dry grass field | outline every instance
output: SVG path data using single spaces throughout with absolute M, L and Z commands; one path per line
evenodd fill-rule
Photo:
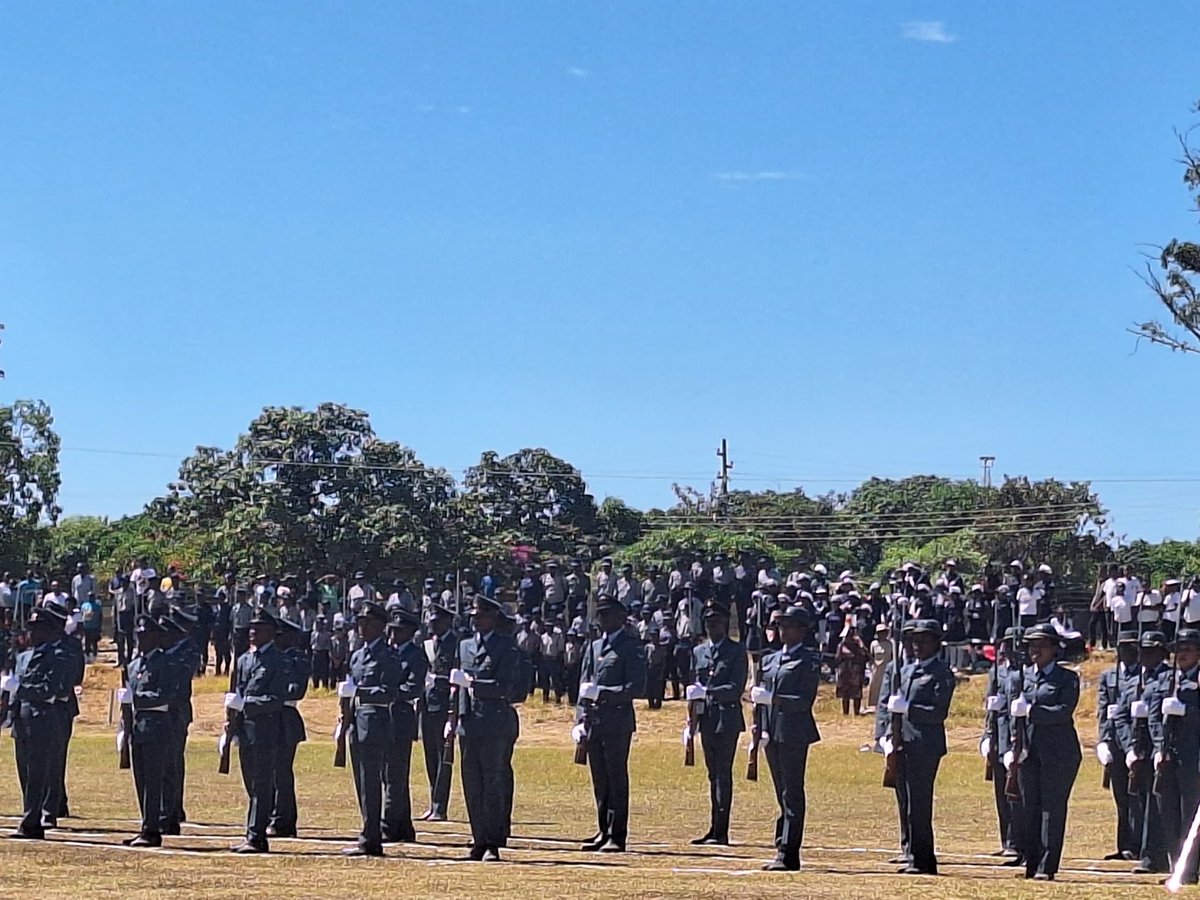
M 809 810 L 802 872 L 770 875 L 758 869 L 769 856 L 775 806 L 768 776 L 754 785 L 739 779 L 735 801 L 733 848 L 694 848 L 688 844 L 707 824 L 707 786 L 702 765 L 685 770 L 678 738 L 684 705 L 670 702 L 659 712 L 638 711 L 641 731 L 632 755 L 633 799 L 629 853 L 603 857 L 579 852 L 577 844 L 595 830 L 587 769 L 572 764 L 568 711 L 533 700 L 521 710 L 523 735 L 517 751 L 514 837 L 501 865 L 462 862 L 468 831 L 457 783 L 451 803 L 452 822 L 419 827 L 419 844 L 389 847 L 387 860 L 342 859 L 338 851 L 352 843 L 358 824 L 350 771 L 331 768 L 336 699 L 324 691 L 301 705 L 312 739 L 301 747 L 297 761 L 301 839 L 274 841 L 270 856 L 245 858 L 223 852 L 238 837 L 246 806 L 239 778 L 217 775 L 215 746 L 223 678 L 197 681 L 197 722 L 189 748 L 186 802 L 190 822 L 160 850 L 131 850 L 118 843 L 135 828 L 136 804 L 130 773 L 118 771 L 108 704 L 117 677 L 112 667 L 92 666 L 85 684 L 84 707 L 72 746 L 68 777 L 73 816 L 44 843 L 3 841 L 3 896 L 172 897 L 379 897 L 395 895 L 489 898 L 545 896 L 754 897 L 1038 897 L 1164 896 L 1157 878 L 1130 876 L 1130 865 L 1097 862 L 1113 846 L 1114 818 L 1111 802 L 1100 786 L 1101 771 L 1089 751 L 1075 787 L 1064 865 L 1058 883 L 1033 885 L 986 856 L 998 846 L 991 795 L 976 748 L 985 679 L 960 684 L 951 723 L 952 749 L 939 776 L 936 824 L 942 873 L 940 878 L 898 876 L 887 860 L 897 852 L 893 795 L 881 787 L 882 758 L 857 749 L 870 735 L 871 720 L 841 717 L 830 688 L 824 688 L 818 716 L 825 738 L 810 757 Z M 7 828 L 20 810 L 10 737 L 0 740 L 0 812 Z M 1094 684 L 1100 661 L 1083 667 L 1088 689 L 1078 719 L 1088 748 L 1094 740 Z M 419 813 L 426 791 L 414 766 L 414 803 Z

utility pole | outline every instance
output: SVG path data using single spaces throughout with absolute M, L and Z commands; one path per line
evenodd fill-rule
M 991 488 L 992 484 L 991 475 L 992 467 L 995 460 L 995 456 L 979 456 L 982 469 L 982 479 L 981 484 L 986 489 Z
M 716 454 L 720 461 L 720 469 L 718 477 L 718 494 L 715 512 L 723 511 L 729 488 L 729 472 L 733 468 L 733 464 L 729 459 L 727 439 L 722 438 L 720 447 Z

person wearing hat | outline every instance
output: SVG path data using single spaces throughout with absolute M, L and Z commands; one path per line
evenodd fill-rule
M 806 813 L 805 779 L 809 747 L 821 739 L 812 711 L 820 681 L 820 657 L 808 647 L 808 638 L 813 626 L 812 614 L 802 606 L 792 605 L 780 611 L 775 620 L 782 648 L 765 654 L 762 660 L 762 683 L 752 688 L 751 695 L 780 813 L 775 825 L 774 843 L 777 856 L 763 867 L 766 871 L 797 871 L 801 864 L 800 856 Z
M 278 627 L 276 620 L 267 609 L 259 607 L 250 619 L 248 638 L 252 648 L 238 658 L 235 669 L 235 689 L 227 699 L 227 706 L 238 711 L 237 732 L 239 764 L 249 803 L 245 839 L 231 849 L 240 854 L 267 853 L 269 848 L 267 830 L 274 803 L 275 771 L 275 753 L 281 738 L 283 705 L 289 688 L 290 666 L 286 658 L 273 644 Z
M 907 864 L 901 874 L 938 874 L 932 816 L 934 787 L 940 762 L 947 751 L 945 723 L 956 684 L 953 674 L 938 654 L 941 648 L 941 627 L 935 620 L 923 619 L 911 622 L 913 658 L 900 669 L 899 684 L 887 703 L 889 717 L 884 738 L 895 750 L 894 719 L 899 717 L 902 728 L 902 739 L 895 784 L 901 830 L 901 845 L 906 848 Z
M 1041 881 L 1053 881 L 1059 868 L 1066 825 L 1069 798 L 1081 761 L 1081 752 L 1073 717 L 1079 697 L 1079 676 L 1055 661 L 1061 644 L 1059 635 L 1051 625 L 1042 623 L 1025 630 L 1023 637 L 1030 663 L 1024 673 L 1022 694 L 1011 702 L 1010 711 L 1014 728 L 1024 728 L 1024 745 L 1027 755 L 1019 764 L 1019 783 L 1024 815 L 1022 837 L 1026 861 L 1025 878 Z
M 956 559 L 952 558 L 947 558 L 944 563 L 944 570 L 938 580 L 938 583 L 948 589 L 953 586 L 957 585 L 961 591 L 965 592 L 965 584 L 962 575 L 958 572 Z
M 561 614 L 565 611 L 567 595 L 567 589 L 566 584 L 561 574 L 558 561 L 551 559 L 546 563 L 546 571 L 541 575 L 542 603 L 539 611 L 547 622 L 552 621 L 554 616 Z
M 1162 632 L 1157 630 L 1143 630 L 1139 643 L 1139 662 L 1143 670 L 1141 691 L 1131 708 L 1134 719 L 1135 747 L 1139 756 L 1144 752 L 1145 760 L 1136 764 L 1143 768 L 1136 778 L 1131 777 L 1131 789 L 1136 788 L 1136 796 L 1130 798 L 1140 806 L 1143 829 L 1141 833 L 1139 864 L 1132 870 L 1134 874 L 1164 873 L 1168 871 L 1167 847 L 1153 792 L 1153 728 L 1150 722 L 1150 715 L 1157 687 L 1170 673 L 1170 667 L 1166 664 L 1167 642 Z
M 507 842 L 507 785 L 505 768 L 509 744 L 514 739 L 519 725 L 513 702 L 523 695 L 523 675 L 520 653 L 513 639 L 499 631 L 502 606 L 496 601 L 477 594 L 472 612 L 473 635 L 459 642 L 456 667 L 450 672 L 449 681 L 455 689 L 452 701 L 458 702 L 458 733 L 461 743 L 461 779 L 471 832 L 470 861 L 500 861 L 499 849 Z
M 992 856 L 1011 858 L 1004 866 L 1024 866 L 1021 833 L 1023 814 L 1019 800 L 1014 801 L 1006 795 L 1007 770 L 1003 761 L 1014 745 L 1010 713 L 1011 702 L 1023 691 L 1023 673 L 1019 653 L 1022 631 L 1018 628 L 1008 628 L 996 650 L 996 656 L 988 682 L 985 699 L 985 731 L 980 744 L 980 753 L 990 768 L 1001 846 Z
M 294 765 L 298 745 L 307 739 L 305 724 L 298 708 L 299 701 L 305 697 L 313 670 L 304 646 L 308 636 L 301 624 L 280 618 L 274 644 L 287 660 L 289 666 L 287 690 L 284 697 L 278 750 L 275 757 L 274 792 L 273 807 L 267 830 L 268 837 L 293 838 L 297 836 L 298 813 L 296 795 Z
M 1117 634 L 1117 664 L 1100 675 L 1097 691 L 1098 740 L 1095 749 L 1096 755 L 1105 772 L 1116 808 L 1116 850 L 1103 858 L 1107 860 L 1137 860 L 1140 849 L 1141 823 L 1136 820 L 1129 798 L 1129 774 L 1124 747 L 1133 747 L 1131 718 L 1128 713 L 1129 706 L 1135 696 L 1140 675 L 1138 660 L 1138 633 L 1133 630 L 1124 630 Z
M 418 736 L 418 720 L 416 706 L 424 694 L 428 663 L 424 650 L 413 642 L 421 620 L 415 613 L 398 608 L 391 611 L 391 620 L 387 627 L 388 644 L 397 659 L 401 673 L 400 683 L 391 707 L 392 723 L 392 740 L 388 743 L 385 757 L 382 838 L 384 843 L 411 843 L 417 841 L 412 819 L 410 788 L 410 770 L 413 744 Z
M 428 637 L 424 641 L 422 647 L 427 662 L 423 698 L 420 708 L 420 729 L 425 767 L 430 790 L 429 806 L 419 819 L 431 821 L 445 821 L 447 817 L 450 778 L 439 779 L 445 736 L 445 730 L 451 707 L 451 689 L 449 677 L 457 662 L 459 638 L 453 627 L 453 610 L 432 601 L 427 608 Z
M 570 563 L 570 571 L 566 579 L 567 594 L 567 609 L 565 618 L 572 620 L 578 616 L 585 616 L 591 592 L 591 577 L 584 571 L 582 561 L 578 559 L 572 559 Z
M 615 597 L 603 596 L 597 602 L 596 615 L 601 635 L 586 646 L 582 661 L 575 736 L 581 738 L 580 728 L 587 732 L 587 755 L 597 808 L 598 833 L 581 849 L 606 853 L 625 851 L 628 837 L 629 798 L 628 757 L 636 723 L 633 700 L 645 695 L 646 663 L 640 644 L 624 627 L 628 611 Z
M 354 584 L 347 590 L 347 601 L 351 611 L 358 614 L 363 603 L 367 601 L 376 602 L 378 598 L 377 591 L 367 579 L 365 571 L 359 570 L 354 573 Z
M 248 588 L 241 586 L 236 586 L 234 590 L 234 601 L 231 608 L 230 615 L 233 663 L 235 664 L 250 649 L 250 621 L 254 616 L 255 608 L 251 601 Z
M 181 822 L 187 820 L 183 803 L 187 734 L 193 718 L 192 695 L 192 677 L 198 664 L 199 651 L 192 637 L 197 617 L 175 606 L 159 622 L 161 632 L 160 645 L 169 664 L 174 670 L 174 677 L 179 687 L 179 695 L 171 705 L 169 718 L 171 723 L 170 744 L 164 776 L 163 792 L 162 833 L 168 835 L 180 835 Z
M 4 686 L 10 697 L 10 711 L 17 767 L 22 788 L 23 810 L 21 821 L 11 837 L 44 840 L 46 808 L 58 803 L 58 759 L 65 754 L 68 741 L 66 702 L 73 695 L 75 660 L 73 653 L 63 645 L 67 614 L 56 604 L 34 607 L 27 619 L 30 649 L 21 652 L 16 675 L 6 676 Z
M 69 816 L 66 776 L 68 749 L 72 737 L 74 719 L 81 714 L 78 699 L 74 690 L 82 685 L 86 666 L 86 661 L 80 628 L 80 613 L 69 610 L 70 597 L 61 601 L 47 596 L 42 602 L 43 607 L 50 609 L 63 617 L 65 621 L 61 643 L 63 649 L 71 661 L 71 687 L 61 712 L 66 737 L 58 744 L 59 754 L 54 761 L 54 776 L 52 782 L 52 789 L 47 795 L 43 813 L 44 827 L 57 827 L 57 819 Z
M 1162 616 L 1161 629 L 1169 642 L 1175 642 L 1175 634 L 1180 622 L 1181 610 L 1182 584 L 1181 580 L 1177 578 L 1164 579 L 1161 590 L 1162 602 Z
M 705 607 L 703 620 L 708 639 L 694 649 L 695 683 L 687 688 L 687 702 L 699 705 L 698 726 L 710 789 L 710 826 L 702 837 L 692 840 L 693 844 L 728 845 L 733 795 L 733 766 L 740 734 L 746 730 L 741 701 L 748 678 L 747 654 L 743 645 L 729 637 L 730 608 L 715 597 Z
M 1156 775 L 1155 793 L 1156 807 L 1163 831 L 1163 838 L 1171 864 L 1177 865 L 1182 855 L 1186 834 L 1200 804 L 1200 694 L 1196 688 L 1200 678 L 1200 629 L 1182 628 L 1177 631 L 1174 644 L 1175 668 L 1156 684 L 1150 700 L 1150 721 L 1153 738 Z M 1182 882 L 1189 884 L 1197 884 L 1197 855 L 1194 847 L 1184 867 Z
M 541 577 L 538 575 L 537 566 L 528 563 L 524 569 L 524 575 L 518 583 L 517 592 L 517 608 L 520 613 L 526 615 L 530 613 L 535 609 L 540 609 L 543 601 L 543 589 Z
M 142 616 L 137 621 L 135 628 L 139 653 L 128 666 L 126 687 L 119 692 L 120 704 L 133 706 L 133 733 L 123 737 L 130 742 L 130 756 L 141 816 L 141 824 L 137 835 L 122 841 L 126 846 L 157 847 L 162 845 L 162 822 L 165 803 L 164 789 L 177 729 L 172 716 L 172 708 L 181 698 L 179 673 L 162 648 L 167 639 L 164 627 L 148 616 Z
M 350 656 L 347 679 L 339 685 L 339 695 L 351 698 L 352 720 L 343 726 L 349 728 L 349 746 L 354 778 L 363 825 L 355 846 L 342 851 L 345 856 L 383 856 L 382 815 L 384 767 L 393 733 L 391 706 L 397 697 L 403 674 L 397 657 L 388 647 L 384 637 L 389 618 L 384 608 L 373 599 L 363 599 L 358 610 L 357 626 L 362 643 Z

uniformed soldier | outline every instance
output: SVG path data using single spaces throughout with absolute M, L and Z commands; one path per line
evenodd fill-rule
M 458 644 L 458 666 L 449 673 L 458 705 L 458 733 L 461 743 L 461 779 L 472 836 L 468 859 L 475 861 L 500 861 L 499 849 L 507 840 L 505 768 L 508 747 L 517 727 L 517 715 L 511 704 L 524 693 L 520 654 L 513 639 L 497 631 L 502 609 L 495 600 L 478 595 L 474 599 L 472 618 L 475 633 Z
M 753 689 L 751 698 L 761 716 L 766 755 L 780 812 L 776 822 L 774 840 L 777 856 L 763 867 L 766 871 L 797 871 L 801 865 L 800 857 L 806 813 L 806 772 L 809 749 L 820 737 L 812 712 L 820 681 L 820 656 L 806 645 L 813 626 L 813 616 L 802 606 L 792 605 L 781 611 L 775 621 L 783 647 L 765 655 L 762 664 L 762 685 Z
M 180 835 L 182 822 L 187 820 L 183 802 L 185 775 L 186 746 L 189 726 L 193 720 L 192 693 L 192 677 L 197 668 L 200 652 L 192 636 L 198 618 L 178 607 L 174 607 L 159 619 L 161 644 L 168 664 L 174 668 L 179 692 L 170 705 L 169 718 L 171 726 L 162 794 L 162 811 L 161 834 Z
M 1156 771 L 1155 796 L 1171 867 L 1178 865 L 1187 831 L 1200 803 L 1200 666 L 1200 629 L 1178 628 L 1175 638 L 1175 667 L 1156 686 L 1150 698 L 1151 711 L 1150 722 L 1154 743 L 1154 759 Z M 1197 883 L 1197 858 L 1194 851 L 1184 869 L 1182 881 L 1189 884 Z
M 901 870 L 902 874 L 938 874 L 932 817 L 934 786 L 941 759 L 947 751 L 944 725 L 955 687 L 955 678 L 938 654 L 941 648 L 941 628 L 935 620 L 922 619 L 914 621 L 911 628 L 914 659 L 901 668 L 898 688 L 888 701 L 888 711 L 903 718 L 902 744 L 895 784 L 902 833 L 907 835 L 907 865 Z M 892 722 L 889 718 L 886 739 L 893 740 Z
M 311 662 L 303 649 L 307 633 L 301 624 L 287 619 L 279 619 L 275 646 L 285 657 L 289 665 L 288 684 L 281 713 L 280 742 L 275 758 L 273 808 L 267 831 L 269 837 L 292 838 L 297 836 L 298 809 L 296 795 L 294 765 L 298 745 L 307 739 L 305 724 L 298 708 L 299 701 L 304 698 L 312 672 Z
M 504 840 L 500 842 L 500 847 L 507 847 L 507 838 L 511 836 L 511 820 L 515 791 L 515 774 L 513 766 L 516 745 L 520 735 L 520 717 L 515 707 L 512 711 L 513 727 L 506 734 L 503 765 L 501 770 L 504 784 Z M 514 707 L 525 702 L 531 693 L 535 665 L 530 655 L 522 649 L 516 633 L 518 622 L 517 617 L 502 610 L 497 627 L 497 632 L 514 639 L 518 646 L 520 662 L 523 674 L 519 689 L 511 699 Z
M 81 619 L 80 614 L 72 612 L 63 602 L 47 599 L 44 603 L 66 618 L 62 642 L 72 661 L 71 687 L 65 704 L 63 722 L 66 737 L 60 744 L 60 756 L 54 760 L 53 790 L 48 794 L 43 813 L 43 825 L 48 828 L 57 827 L 58 819 L 70 816 L 66 782 L 66 773 L 68 749 L 73 732 L 73 723 L 81 711 L 75 690 L 82 685 L 86 663 L 79 626 Z
M 234 703 L 240 714 L 237 733 L 240 767 L 249 802 L 245 840 L 231 849 L 242 854 L 265 853 L 269 850 L 267 830 L 274 801 L 275 773 L 275 757 L 282 735 L 282 713 L 290 682 L 290 666 L 286 657 L 273 643 L 278 627 L 276 619 L 265 608 L 259 607 L 250 619 L 248 638 L 251 648 L 237 659 Z
M 29 613 L 28 624 L 31 649 L 26 651 L 17 685 L 12 685 L 11 715 L 16 758 L 23 791 L 23 816 L 12 838 L 44 840 L 44 810 L 50 801 L 58 798 L 58 760 L 67 741 L 68 698 L 72 695 L 76 658 L 64 642 L 64 630 L 67 618 L 54 604 L 35 608 Z
M 163 810 L 165 805 L 164 790 L 178 727 L 173 707 L 182 700 L 180 672 L 162 647 L 170 642 L 165 627 L 146 615 L 137 620 L 136 632 L 139 655 L 128 664 L 127 685 L 120 699 L 133 707 L 133 733 L 129 737 L 132 768 L 141 814 L 141 825 L 137 835 L 123 841 L 124 845 L 138 847 L 158 847 L 162 845 Z
M 450 708 L 450 693 L 449 674 L 456 666 L 459 638 L 453 630 L 453 612 L 448 608 L 432 601 L 428 605 L 428 623 L 429 635 L 423 643 L 427 666 L 420 716 L 420 728 L 426 772 L 430 788 L 429 808 L 419 818 L 423 820 L 446 821 L 449 796 L 449 779 L 445 781 L 444 796 L 437 796 L 438 778 L 445 738 L 445 730 Z
M 1139 801 L 1143 809 L 1143 830 L 1141 835 L 1139 864 L 1133 869 L 1134 874 L 1166 873 L 1169 869 L 1167 849 L 1162 820 L 1158 814 L 1153 791 L 1153 728 L 1149 722 L 1152 704 L 1158 687 L 1170 672 L 1170 667 L 1166 665 L 1167 645 L 1165 635 L 1156 629 L 1143 632 L 1140 642 L 1140 662 L 1144 671 L 1143 695 L 1135 710 L 1135 727 L 1143 730 L 1143 743 L 1149 745 L 1149 758 L 1145 766 L 1145 775 L 1139 783 Z
M 645 657 L 638 641 L 624 629 L 628 611 L 614 596 L 604 595 L 597 600 L 596 615 L 601 635 L 586 646 L 581 668 L 577 724 L 585 726 L 588 734 L 588 757 L 597 810 L 599 832 L 582 847 L 586 851 L 623 852 L 627 844 L 629 805 L 628 757 L 636 723 L 633 700 L 644 696 L 646 677 Z
M 424 650 L 412 641 L 421 622 L 416 614 L 400 607 L 391 610 L 391 620 L 388 626 L 388 643 L 396 657 L 401 674 L 396 696 L 391 706 L 393 736 L 387 747 L 384 769 L 383 817 L 381 829 L 383 843 L 411 843 L 417 841 L 412 819 L 409 779 L 413 744 L 418 736 L 417 702 L 423 697 L 428 663 Z
M 1136 816 L 1129 797 L 1129 770 L 1126 764 L 1126 749 L 1133 746 L 1132 726 L 1126 701 L 1134 696 L 1140 670 L 1138 662 L 1138 636 L 1136 631 L 1127 630 L 1119 633 L 1117 640 L 1117 665 L 1102 674 L 1098 687 L 1098 740 L 1095 751 L 1098 759 L 1105 770 L 1117 811 L 1116 850 L 1105 856 L 1106 860 L 1136 860 L 1140 849 L 1141 822 Z
M 1024 813 L 1023 841 L 1026 858 L 1026 878 L 1042 881 L 1054 881 L 1061 857 L 1069 797 L 1082 758 L 1072 715 L 1079 699 L 1079 676 L 1055 662 L 1062 641 L 1053 626 L 1044 623 L 1034 625 L 1023 633 L 1031 665 L 1025 670 L 1022 696 L 1014 700 L 1010 710 L 1014 728 L 1024 727 L 1027 756 L 1020 764 L 1019 777 Z
M 1023 815 L 1019 801 L 1008 798 L 1005 791 L 1007 771 L 1004 764 L 1005 755 L 1012 749 L 1011 701 L 1022 693 L 1024 673 L 1015 648 L 1022 638 L 1020 628 L 1010 628 L 1004 632 L 996 662 L 993 677 L 989 678 L 985 709 L 987 713 L 987 725 L 981 746 L 981 754 L 990 766 L 1002 849 L 991 855 L 1010 858 L 1005 866 L 1025 866 L 1020 835 Z
M 733 765 L 740 734 L 746 730 L 741 701 L 748 677 L 747 655 L 743 645 L 729 637 L 731 612 L 727 604 L 714 599 L 704 610 L 704 624 L 709 639 L 694 650 L 696 683 L 689 688 L 689 703 L 700 703 L 699 729 L 710 788 L 710 827 L 702 837 L 692 840 L 693 844 L 728 845 L 733 793 Z
M 351 655 L 348 678 L 338 689 L 353 698 L 353 720 L 349 736 L 350 752 L 363 827 L 356 846 L 341 851 L 348 856 L 383 856 L 382 835 L 382 796 L 383 774 L 389 746 L 393 739 L 391 705 L 397 698 L 403 675 L 398 657 L 386 644 L 384 636 L 389 618 L 384 608 L 373 601 L 364 601 L 358 614 L 357 625 L 363 644 Z

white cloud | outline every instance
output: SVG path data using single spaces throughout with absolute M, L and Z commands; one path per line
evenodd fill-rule
M 591 74 L 589 70 L 578 67 L 569 67 L 566 72 L 572 76 L 579 78 L 586 78 Z
M 803 177 L 799 172 L 780 170 L 767 170 L 765 171 L 730 171 L 713 173 L 713 177 L 720 181 L 735 182 L 761 182 L 798 180 Z
M 924 42 L 941 43 L 951 43 L 958 40 L 958 36 L 948 31 L 943 21 L 915 21 L 906 23 L 902 27 L 903 38 Z

